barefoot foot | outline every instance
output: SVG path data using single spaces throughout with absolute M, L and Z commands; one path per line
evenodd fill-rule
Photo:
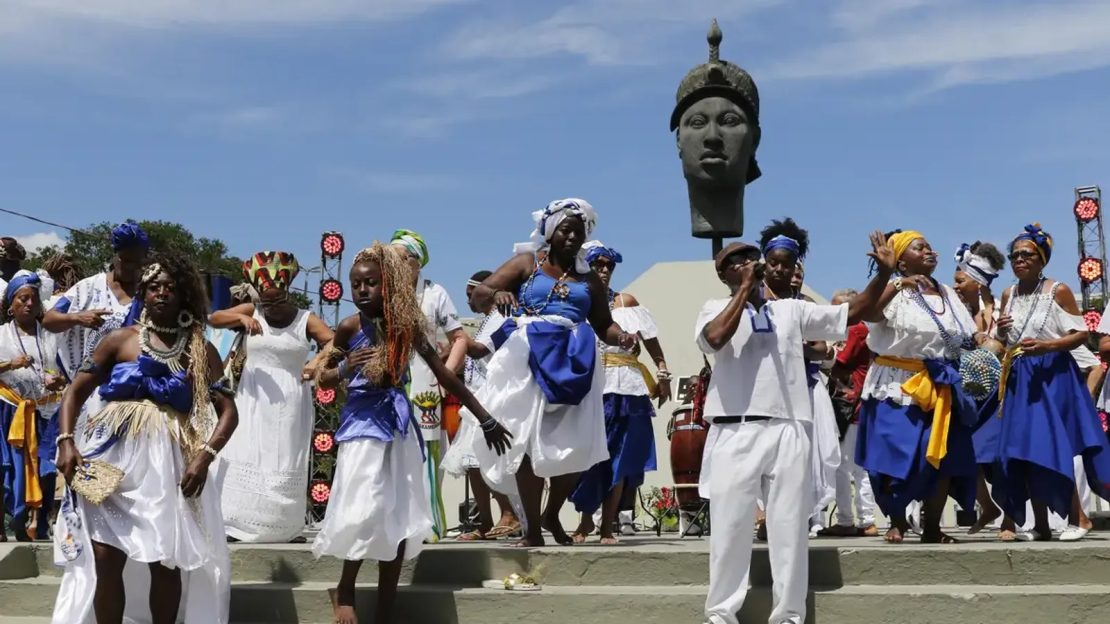
M 591 534 L 596 530 L 596 526 L 592 520 L 592 518 L 583 517 L 578 527 L 571 536 L 574 544 L 583 544 Z
M 903 531 L 897 527 L 891 527 L 884 536 L 884 540 L 888 543 L 895 544 L 903 543 L 904 537 Z
M 557 517 L 552 517 L 545 514 L 542 524 L 542 528 L 550 532 L 553 538 L 557 544 L 567 546 L 576 543 L 565 531 Z
M 512 548 L 528 548 L 541 547 L 545 546 L 545 540 L 541 534 L 538 535 L 526 534 L 523 538 L 511 544 Z
M 333 611 L 336 624 L 357 624 L 358 620 L 354 610 L 354 588 L 337 587 L 336 589 L 329 591 L 333 607 Z
M 619 543 L 619 539 L 613 535 L 609 535 L 607 536 L 603 535 L 600 540 L 600 544 L 605 545 L 615 545 Z
M 967 534 L 970 535 L 974 535 L 980 532 L 996 520 L 1002 515 L 1001 510 L 996 508 L 990 511 L 985 510 L 975 523 L 968 529 Z

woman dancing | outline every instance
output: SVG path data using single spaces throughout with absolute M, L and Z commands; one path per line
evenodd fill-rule
M 603 545 L 617 544 L 614 529 L 622 502 L 644 482 L 645 473 L 656 469 L 655 441 L 651 422 L 655 414 L 651 400 L 657 398 L 659 406 L 671 398 L 670 378 L 655 321 L 649 310 L 630 294 L 614 292 L 610 287 L 613 271 L 623 258 L 619 252 L 595 240 L 585 244 L 587 262 L 606 289 L 613 320 L 636 338 L 637 344 L 632 350 L 601 344 L 602 362 L 605 370 L 604 407 L 606 436 L 610 458 L 592 467 L 582 476 L 570 498 L 581 515 L 581 522 L 572 537 L 576 543 L 582 543 L 595 529 L 593 515 L 601 508 L 600 539 Z M 640 340 L 654 362 L 658 372 L 655 380 L 638 358 Z
M 11 528 L 19 542 L 48 538 L 47 522 L 54 500 L 56 470 L 54 464 L 57 430 L 56 412 L 66 380 L 54 370 L 57 354 L 56 336 L 43 331 L 40 322 L 43 313 L 42 296 L 50 297 L 53 281 L 24 270 L 16 273 L 0 295 L 3 301 L 0 313 L 0 377 L 0 457 L 2 461 L 3 506 L 11 517 Z M 8 539 L 0 522 L 0 542 Z
M 998 460 L 1001 474 L 995 476 L 995 494 L 1004 511 L 1020 526 L 1025 522 L 1027 500 L 1034 503 L 1034 539 L 1051 540 L 1047 510 L 1069 517 L 1085 535 L 1072 504 L 1076 498 L 1073 458 L 1081 455 L 1088 482 L 1093 491 L 1104 497 L 1110 492 L 1110 448 L 1085 382 L 1070 352 L 1086 341 L 1088 332 L 1070 288 L 1043 275 L 1043 271 L 1052 256 L 1053 239 L 1036 224 L 1029 225 L 1010 244 L 1010 264 L 1019 283 L 1003 293 L 997 335 L 1007 345 L 999 396 L 1001 403 Z M 1061 538 L 1073 539 L 1069 528 Z
M 956 499 L 965 510 L 974 506 L 977 469 L 970 435 L 977 413 L 962 391 L 957 367 L 962 347 L 976 335 L 974 321 L 950 287 L 940 284 L 932 277 L 937 265 L 937 255 L 920 232 L 898 231 L 887 238 L 895 253 L 899 278 L 887 286 L 883 296 L 881 311 L 869 318 L 868 346 L 878 356 L 868 373 L 863 391 L 855 462 L 868 471 L 877 502 L 892 524 L 884 539 L 890 543 L 901 543 L 908 528 L 905 511 L 910 502 L 925 500 L 922 542 L 955 544 L 956 540 L 942 533 L 939 525 L 951 482 Z
M 517 546 L 544 546 L 542 531 L 545 527 L 559 544 L 574 543 L 559 523 L 559 510 L 575 487 L 580 473 L 609 458 L 605 433 L 603 367 L 598 365 L 596 340 L 631 350 L 637 340 L 612 320 L 605 287 L 587 263 L 583 246 L 597 222 L 595 210 L 584 200 L 571 198 L 551 202 L 544 210 L 533 213 L 535 227 L 530 242 L 515 246 L 517 254 L 474 291 L 475 304 L 482 306 L 495 302 L 502 310 L 519 309 L 520 316 L 505 322 L 497 340 L 504 340 L 490 361 L 486 385 L 479 391 L 479 399 L 512 433 L 517 442 L 500 458 L 481 448 L 477 454 L 487 482 L 498 491 L 511 493 L 516 485 L 524 506 L 527 532 Z M 544 478 L 551 480 L 546 509 L 540 512 Z M 542 262 L 536 254 L 546 250 Z
M 458 397 L 477 418 L 490 449 L 501 454 L 509 444 L 509 433 L 482 408 L 465 386 L 440 360 L 434 345 L 425 338 L 424 317 L 415 297 L 410 269 L 401 254 L 391 246 L 376 244 L 358 253 L 350 270 L 351 292 L 359 312 L 340 322 L 333 345 L 317 377 L 321 387 L 334 388 L 346 380 L 347 396 L 336 435 L 339 448 L 330 502 L 320 531 L 312 545 L 315 557 L 332 556 L 344 560 L 341 578 L 332 598 L 337 623 L 354 624 L 357 620 L 354 609 L 356 577 L 365 558 L 380 562 L 375 624 L 389 624 L 403 559 L 417 557 L 425 539 L 433 535 L 433 524 L 423 477 L 423 443 L 404 387 L 412 353 L 418 354 L 446 390 Z
M 72 487 L 66 491 L 55 530 L 56 561 L 66 567 L 54 612 L 54 624 L 92 623 L 109 624 L 132 620 L 162 623 L 219 624 L 228 622 L 230 590 L 230 560 L 224 539 L 215 474 L 208 469 L 238 424 L 235 404 L 222 385 L 209 382 L 220 377 L 221 364 L 214 348 L 204 339 L 205 289 L 194 267 L 185 258 L 162 256 L 142 272 L 137 291 L 141 310 L 138 325 L 110 333 L 81 368 L 63 399 L 60 416 L 58 468 Z M 74 480 L 86 480 L 91 458 L 122 470 L 122 481 L 100 504 L 91 504 L 73 490 Z M 75 429 L 78 412 L 97 386 L 105 408 L 89 417 L 84 433 Z M 212 405 L 219 414 L 213 425 Z
M 289 297 L 289 288 L 300 269 L 296 258 L 288 252 L 265 251 L 254 254 L 243 266 L 244 277 L 259 293 L 259 304 L 247 303 L 211 314 L 212 327 L 227 329 L 240 326 L 246 333 L 245 346 L 247 356 L 237 389 L 236 401 L 241 421 L 236 435 L 222 454 L 227 467 L 223 482 L 222 503 L 226 533 L 230 540 L 257 543 L 303 542 L 311 441 L 315 412 L 309 381 L 315 377 L 314 363 L 307 364 L 313 344 L 320 350 L 332 340 L 333 332 L 320 318 L 306 310 L 299 310 Z

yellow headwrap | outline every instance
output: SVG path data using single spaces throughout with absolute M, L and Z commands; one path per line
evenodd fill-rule
M 914 240 L 926 238 L 920 232 L 913 230 L 907 230 L 891 235 L 888 240 L 894 251 L 896 259 L 900 259 L 903 254 L 908 248 Z

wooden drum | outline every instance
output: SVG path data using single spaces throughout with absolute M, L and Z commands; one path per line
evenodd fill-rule
M 709 377 L 705 375 L 679 380 L 679 394 L 682 404 L 674 410 L 669 427 L 671 467 L 677 501 L 681 510 L 696 511 L 702 506 L 698 488 L 703 456 L 709 425 L 703 420 L 704 392 Z

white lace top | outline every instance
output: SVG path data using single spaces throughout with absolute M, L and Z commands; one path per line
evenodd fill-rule
M 613 320 L 626 332 L 637 335 L 641 339 L 658 338 L 658 330 L 652 314 L 646 307 L 638 305 L 630 307 L 617 307 L 612 310 Z M 606 380 L 604 392 L 608 394 L 618 394 L 632 396 L 648 395 L 648 388 L 639 369 L 627 366 L 617 367 L 605 367 L 605 376 Z M 632 354 L 635 350 L 624 350 L 619 347 L 609 345 L 599 340 L 599 346 L 602 353 L 611 353 Z
M 876 323 L 867 323 L 869 330 L 867 345 L 876 355 L 915 359 L 944 359 L 949 351 L 936 321 L 914 300 L 909 291 L 903 290 L 884 308 L 884 320 Z M 955 292 L 948 285 L 941 285 L 942 295 L 922 295 L 931 310 L 938 311 L 937 318 L 951 337 L 973 335 L 976 327 L 972 317 Z M 910 405 L 911 399 L 902 392 L 901 385 L 915 373 L 873 363 L 868 373 L 861 395 L 862 399 L 892 400 L 902 405 Z
M 1007 337 L 1009 344 L 1015 344 L 1026 338 L 1049 340 L 1061 338 L 1074 331 L 1085 332 L 1087 328 L 1081 316 L 1071 314 L 1062 309 L 1056 301 L 1056 285 L 1046 289 L 1042 288 L 1039 292 L 1027 295 L 1018 295 L 1013 287 L 1009 288 L 1010 296 L 1006 310 L 1013 320 L 1013 328 Z

